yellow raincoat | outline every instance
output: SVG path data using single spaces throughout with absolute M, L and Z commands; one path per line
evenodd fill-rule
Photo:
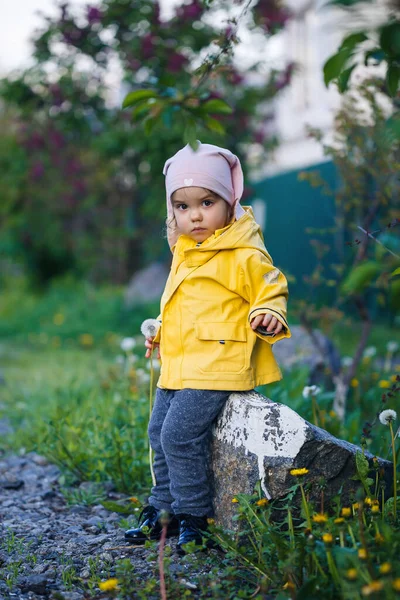
M 286 278 L 274 265 L 264 245 L 262 233 L 250 207 L 244 207 L 246 212 L 240 219 L 215 232 L 210 238 L 199 244 L 186 235 L 180 235 L 173 249 L 173 260 L 171 269 L 161 301 L 160 328 L 155 341 L 160 343 L 161 371 L 157 386 L 166 389 L 249 390 L 260 385 L 280 380 L 282 375 L 272 351 L 272 344 L 285 337 L 291 337 L 286 317 L 288 292 Z M 250 322 L 255 316 L 269 312 L 283 324 L 284 328 L 276 337 L 268 337 L 252 330 Z

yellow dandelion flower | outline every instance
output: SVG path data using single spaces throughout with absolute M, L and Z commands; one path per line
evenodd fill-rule
M 385 543 L 384 542 L 385 540 L 383 536 L 378 532 L 377 534 L 376 532 L 375 539 L 374 537 L 376 543 L 379 544 Z
M 396 375 L 392 375 L 390 378 L 390 381 L 393 382 L 397 382 L 397 377 Z
M 330 410 L 329 412 L 329 416 L 332 418 L 336 418 L 337 416 L 336 412 L 334 410 Z
M 328 517 L 326 514 L 318 513 L 316 514 L 314 514 L 312 518 L 315 523 L 325 523 L 328 521 Z
M 343 524 L 345 521 L 345 519 L 341 517 L 337 518 L 334 521 L 335 524 Z
M 380 512 L 380 508 L 379 505 L 374 504 L 371 508 L 371 512 L 374 514 L 376 514 Z
M 385 562 L 380 565 L 379 570 L 381 574 L 387 574 L 391 572 L 391 564 L 387 562 Z
M 357 502 L 355 503 L 353 503 L 352 507 L 354 511 L 358 511 L 359 507 L 359 503 Z
M 366 585 L 362 587 L 361 592 L 363 596 L 369 596 L 378 592 L 382 590 L 383 588 L 383 582 L 381 581 L 371 581 L 370 584 Z
M 283 585 L 283 589 L 294 590 L 295 590 L 295 586 L 292 581 L 288 581 Z
M 372 498 L 368 497 L 366 497 L 364 501 L 364 502 L 367 506 L 371 506 L 373 503 L 373 502 Z
M 365 548 L 360 548 L 358 551 L 358 557 L 362 560 L 366 560 L 368 555 L 368 554 Z
M 351 508 L 347 507 L 343 507 L 345 508 L 342 508 L 341 513 L 342 517 L 350 517 L 352 515 Z
M 139 503 L 139 501 L 137 497 L 130 497 L 129 500 L 130 502 L 135 503 Z
M 350 383 L 351 387 L 355 387 L 354 388 L 358 386 L 359 384 L 359 383 L 358 379 L 354 378 L 353 378 Z
M 395 591 L 400 592 L 400 578 L 397 578 L 393 580 L 392 586 Z
M 56 313 L 53 318 L 53 323 L 56 325 L 61 325 L 64 323 L 65 319 L 64 315 L 61 313 Z
M 302 476 L 308 473 L 310 471 L 306 468 L 301 468 L 297 469 L 294 469 L 290 470 L 290 474 L 293 476 L 298 477 Z
M 351 568 L 346 571 L 346 578 L 352 581 L 356 580 L 358 576 L 358 573 L 356 569 L 355 568 Z
M 381 380 L 378 382 L 378 386 L 381 388 L 389 388 L 391 384 L 390 385 L 390 381 L 386 380 Z
M 259 500 L 254 503 L 258 506 L 267 506 L 269 502 L 267 498 L 263 498 Z
M 118 585 L 118 580 L 115 578 L 111 578 L 103 582 L 100 582 L 99 585 L 100 590 L 105 591 L 111 591 L 116 589 Z
M 93 345 L 94 341 L 94 339 L 92 335 L 87 333 L 80 335 L 79 340 L 81 345 L 84 346 L 88 347 Z
M 323 542 L 328 545 L 333 543 L 333 537 L 331 533 L 324 533 L 322 537 Z
M 210 525 L 214 525 L 215 523 L 215 519 L 211 518 L 207 518 L 207 523 Z
M 232 503 L 238 503 L 239 502 L 237 498 L 233 497 L 235 498 L 232 498 Z

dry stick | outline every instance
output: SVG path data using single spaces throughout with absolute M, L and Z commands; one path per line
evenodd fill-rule
M 164 565 L 164 560 L 163 562 L 164 554 L 164 550 L 166 538 L 167 530 L 167 525 L 168 524 L 164 523 L 162 529 L 159 547 L 159 562 L 160 584 L 160 591 L 162 600 L 167 600 L 165 580 Z
M 152 411 L 153 387 L 153 339 L 152 344 L 150 356 L 150 379 L 149 402 L 149 422 L 150 422 Z M 156 485 L 156 480 L 153 465 L 152 446 L 149 439 L 149 458 L 150 468 L 153 486 L 154 488 Z

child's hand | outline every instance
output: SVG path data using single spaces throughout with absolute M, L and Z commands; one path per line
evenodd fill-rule
M 251 326 L 253 330 L 256 330 L 258 326 L 263 326 L 267 328 L 267 331 L 272 332 L 276 334 L 280 333 L 283 328 L 282 323 L 275 317 L 269 313 L 261 314 L 255 317 L 251 322 Z
M 150 359 L 152 347 L 154 351 L 157 347 L 157 358 L 160 359 L 161 357 L 159 348 L 160 344 L 152 342 L 153 339 L 154 341 L 154 337 L 149 337 L 151 338 L 146 338 L 145 345 L 146 349 L 147 348 L 145 356 L 145 357 Z

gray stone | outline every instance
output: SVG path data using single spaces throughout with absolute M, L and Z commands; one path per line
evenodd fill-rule
M 39 595 L 45 595 L 47 590 L 47 577 L 41 574 L 39 575 L 31 575 L 26 578 L 22 584 L 20 588 L 24 591 L 30 591 L 35 593 Z
M 168 275 L 169 269 L 166 265 L 155 262 L 134 274 L 127 287 L 124 299 L 126 307 L 130 308 L 136 304 L 146 303 L 159 300 L 163 292 Z
M 351 479 L 356 473 L 355 457 L 360 448 L 343 440 L 338 439 L 327 432 L 307 422 L 287 406 L 273 402 L 259 393 L 252 391 L 231 394 L 212 431 L 210 463 L 214 492 L 215 521 L 226 528 L 233 530 L 237 528 L 237 522 L 233 520 L 236 510 L 232 498 L 238 493 L 251 494 L 259 480 L 266 497 L 276 500 L 284 497 L 296 481 L 289 471 L 294 468 L 306 468 L 310 471 L 304 478 L 305 483 L 311 482 L 310 499 L 318 512 L 321 500 L 318 484 L 322 477 L 326 483 L 324 494 L 325 510 L 330 502 L 340 491 L 342 506 L 350 505 L 361 482 Z M 392 487 L 393 467 L 391 462 L 378 458 L 378 464 L 383 470 L 388 498 Z M 372 467 L 373 454 L 365 453 Z M 300 505 L 300 497 L 295 504 Z

